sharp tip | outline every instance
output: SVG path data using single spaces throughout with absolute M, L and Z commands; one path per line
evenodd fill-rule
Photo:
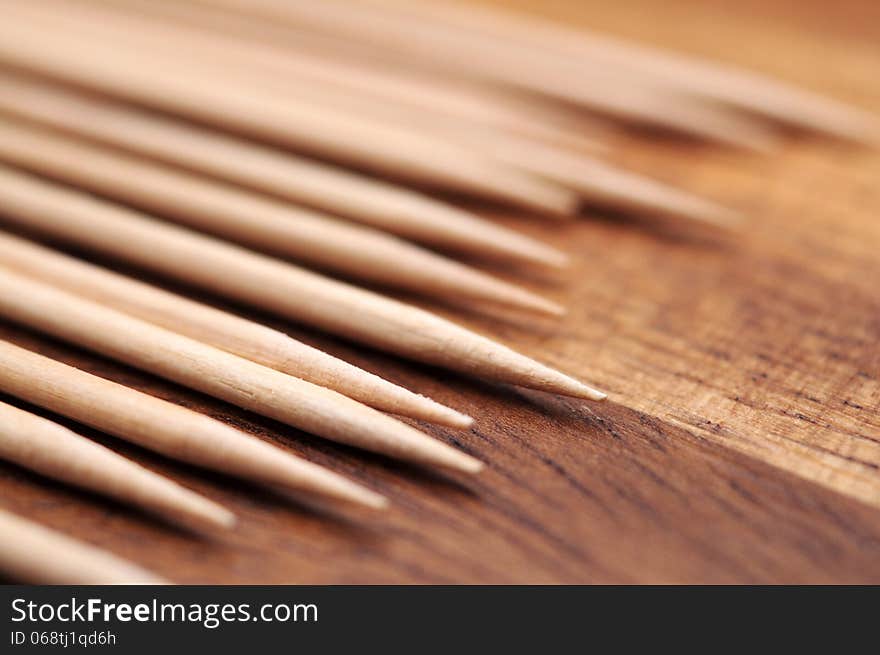
M 557 303 L 525 289 L 505 282 L 492 285 L 496 288 L 490 290 L 489 296 L 498 302 L 513 307 L 553 317 L 559 317 L 566 314 L 566 308 Z
M 472 299 L 486 299 L 499 304 L 518 309 L 530 311 L 549 316 L 558 317 L 565 315 L 566 309 L 561 305 L 523 288 L 496 278 L 486 278 L 481 276 L 477 281 L 479 285 L 474 285 L 471 295 Z
M 500 256 L 521 261 L 525 263 L 551 267 L 561 269 L 570 265 L 571 259 L 568 254 L 540 242 L 530 240 L 525 243 L 506 244 L 498 250 Z
M 337 502 L 348 503 L 373 510 L 383 511 L 389 508 L 391 504 L 388 498 L 356 482 L 325 470 L 330 476 L 322 475 L 322 479 L 315 479 L 308 482 L 287 483 L 273 482 L 267 486 L 286 498 L 291 498 L 297 501 L 310 498 L 314 498 L 322 502 Z
M 603 401 L 607 399 L 607 394 L 560 372 L 550 369 L 546 370 L 553 370 L 553 376 L 547 380 L 548 384 L 543 387 L 549 391 L 572 397 L 595 401 Z
M 473 417 L 458 411 L 452 408 L 422 396 L 426 400 L 430 402 L 430 406 L 426 412 L 421 412 L 419 416 L 414 416 L 414 418 L 419 418 L 450 427 L 464 429 L 470 428 L 474 422 Z
M 448 470 L 471 474 L 477 473 L 484 468 L 483 462 L 443 442 L 433 438 L 419 431 L 420 441 L 416 449 L 410 448 L 408 453 L 399 453 L 392 456 L 426 467 L 440 467 Z
M 428 397 L 405 390 L 406 396 L 402 400 L 398 398 L 396 404 L 383 407 L 376 407 L 395 414 L 457 429 L 469 429 L 474 422 L 473 418 L 452 408 L 437 402 Z
M 334 474 L 335 478 L 330 485 L 324 485 L 307 489 L 300 488 L 299 490 L 309 493 L 317 493 L 325 497 L 352 503 L 375 510 L 385 510 L 391 505 L 388 498 L 358 483 Z
M 515 303 L 522 308 L 530 310 L 547 316 L 556 318 L 564 316 L 567 312 L 567 308 L 559 304 L 535 295 L 529 294 L 530 298 L 523 298 L 523 302 Z
M 880 119 L 870 116 L 858 121 L 858 125 L 849 131 L 849 136 L 851 140 L 870 145 L 880 145 Z
M 760 155 L 769 155 L 775 152 L 780 147 L 781 139 L 773 135 L 754 134 L 750 135 L 739 135 L 735 138 L 732 138 L 728 145 L 742 149 Z
M 238 517 L 232 512 L 224 509 L 224 516 L 218 517 L 218 525 L 224 529 L 230 530 L 234 528 L 238 525 L 239 521 Z
M 444 444 L 445 454 L 441 457 L 432 458 L 434 463 L 449 469 L 470 474 L 475 474 L 481 472 L 485 467 L 484 463 L 478 459 Z
M 146 571 L 136 579 L 126 581 L 125 584 L 136 586 L 172 586 L 176 584 L 168 579 L 151 573 L 151 572 Z
M 733 228 L 737 227 L 743 223 L 745 219 L 745 213 L 738 211 L 720 207 L 707 219 L 718 226 L 724 228 Z
M 735 210 L 707 201 L 701 201 L 699 209 L 687 212 L 686 213 L 687 218 L 722 229 L 732 229 L 738 227 L 743 223 L 745 216 L 742 212 Z
M 742 213 L 724 206 L 714 201 L 677 188 L 658 183 L 653 180 L 643 179 L 640 186 L 635 190 L 641 192 L 641 199 L 648 211 L 671 217 L 683 218 L 720 228 L 729 229 L 736 227 L 743 221 L 744 217 Z
M 563 202 L 561 202 L 555 214 L 555 216 L 564 220 L 569 220 L 574 218 L 579 211 L 582 205 L 582 201 L 580 197 L 576 192 L 566 190 L 567 194 Z
M 563 220 L 570 220 L 575 217 L 581 206 L 581 200 L 577 193 L 561 185 L 549 181 L 545 183 L 547 190 L 542 194 L 534 193 L 524 199 L 522 204 L 527 205 L 529 209 L 537 211 L 545 216 Z
M 822 98 L 818 98 L 816 104 L 806 102 L 807 118 L 795 121 L 796 126 L 811 132 L 859 144 L 880 144 L 880 117 L 870 111 Z
M 191 529 L 198 533 L 206 534 L 216 530 L 228 531 L 233 529 L 238 525 L 239 520 L 236 514 L 222 506 L 212 503 L 213 506 L 201 509 L 195 513 L 191 512 L 187 515 L 175 516 L 175 523 L 183 527 Z M 196 521 L 195 525 L 192 521 L 194 517 Z
M 542 243 L 531 241 L 526 243 L 503 244 L 493 243 L 487 244 L 493 251 L 486 256 L 501 261 L 511 261 L 529 265 L 534 265 L 562 269 L 570 265 L 571 259 L 567 254 Z
M 377 493 L 370 491 L 367 493 L 362 493 L 356 498 L 351 498 L 356 502 L 371 509 L 382 511 L 387 510 L 391 504 L 388 498 Z
M 213 524 L 222 529 L 233 529 L 238 523 L 238 518 L 236 514 L 222 505 L 209 501 L 210 505 L 200 512 L 204 516 Z
M 450 409 L 439 416 L 435 415 L 431 421 L 448 427 L 459 429 L 470 429 L 474 423 L 474 418 L 451 409 Z
M 459 469 L 466 473 L 475 474 L 479 473 L 485 469 L 485 463 L 475 458 L 468 456 L 467 455 L 468 461 L 461 466 Z
M 551 250 L 541 257 L 540 261 L 552 267 L 561 269 L 568 267 L 571 263 L 571 259 L 569 255 L 560 251 L 555 250 Z

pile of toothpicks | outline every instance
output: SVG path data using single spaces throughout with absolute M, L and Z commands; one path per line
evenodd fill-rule
M 780 126 L 861 141 L 878 135 L 875 117 L 757 75 L 462 1 L 347 0 L 12 0 L 0 22 L 0 317 L 320 437 L 416 464 L 473 476 L 488 463 L 391 416 L 398 415 L 462 431 L 475 419 L 256 322 L 72 256 L 59 248 L 73 248 L 387 353 L 477 377 L 592 401 L 603 401 L 605 393 L 443 317 L 370 289 L 380 287 L 454 304 L 463 301 L 553 317 L 565 308 L 471 263 L 565 269 L 567 253 L 493 222 L 448 197 L 478 200 L 528 213 L 549 223 L 574 217 L 584 205 L 699 224 L 720 230 L 736 229 L 737 211 L 608 163 L 596 117 L 625 126 L 645 126 L 730 147 L 767 150 L 780 138 Z M 177 460 L 266 485 L 382 510 L 389 501 L 369 488 L 219 421 L 0 340 L 0 393 Z M 51 478 L 114 498 L 201 533 L 234 528 L 236 518 L 230 510 L 50 420 L 0 401 L 0 457 Z M 165 582 L 147 570 L 1 510 L 0 572 L 22 580 L 51 583 Z

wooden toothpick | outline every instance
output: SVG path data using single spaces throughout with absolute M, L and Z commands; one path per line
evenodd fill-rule
M 492 38 L 512 48 L 523 50 L 541 49 L 578 66 L 603 67 L 618 76 L 644 75 L 654 83 L 698 97 L 723 102 L 784 124 L 860 141 L 880 139 L 880 119 L 869 113 L 750 71 L 704 61 L 694 57 L 640 44 L 581 28 L 573 29 L 532 16 L 527 17 L 495 7 L 479 7 L 473 3 L 447 2 L 395 3 L 397 10 L 417 13 L 424 20 L 478 32 L 485 38 Z
M 0 402 L 0 457 L 40 474 L 120 500 L 184 525 L 199 528 L 231 528 L 235 523 L 235 517 L 231 512 L 214 502 L 58 424 L 7 404 Z
M 421 361 L 482 377 L 556 393 L 596 400 L 605 399 L 605 394 L 491 340 L 424 310 L 336 281 L 222 241 L 150 219 L 132 211 L 106 203 L 82 193 L 66 189 L 0 165 L 0 195 L 4 202 L 0 223 L 20 225 L 132 263 L 356 341 Z
M 46 29 L 47 25 L 58 27 L 51 12 L 46 16 L 40 8 L 11 5 L 7 8 L 17 19 L 0 22 L 0 62 L 192 118 L 261 139 L 408 180 L 497 200 L 534 210 L 568 214 L 577 207 L 577 197 L 559 187 L 480 156 L 473 151 L 429 136 L 422 131 L 389 126 L 346 112 L 332 112 L 308 102 L 288 103 L 273 99 L 271 94 L 251 92 L 230 94 L 222 78 L 209 81 L 179 58 L 150 58 L 59 29 Z M 175 69 L 176 75 L 167 75 L 169 65 Z
M 565 312 L 560 306 L 519 287 L 375 229 L 354 225 L 201 177 L 12 120 L 0 122 L 0 159 L 171 218 L 178 222 L 276 254 L 288 256 L 360 279 L 426 295 L 456 300 L 477 300 L 559 316 Z
M 335 47 L 319 37 L 278 22 L 270 23 L 197 3 L 159 3 L 148 0 L 128 0 L 103 4 L 97 18 L 88 22 L 104 24 L 111 18 L 140 18 L 139 22 L 119 23 L 116 31 L 143 38 L 159 34 L 159 47 L 166 48 L 172 31 L 191 54 L 207 50 L 206 43 L 214 46 L 212 55 L 220 54 L 223 61 L 264 62 L 271 57 L 288 68 L 322 79 L 330 79 L 370 92 L 381 92 L 404 102 L 417 104 L 425 114 L 453 117 L 465 123 L 525 135 L 544 141 L 568 145 L 589 152 L 604 148 L 593 139 L 571 130 L 572 112 L 498 87 L 473 82 L 454 75 L 431 74 L 395 65 L 387 59 L 365 57 L 361 49 Z
M 589 203 L 624 211 L 684 218 L 729 227 L 738 221 L 738 214 L 717 204 L 651 179 L 622 169 L 587 155 L 577 155 L 560 148 L 506 134 L 463 126 L 457 122 L 435 117 L 424 118 L 421 114 L 403 110 L 396 104 L 367 98 L 348 92 L 324 89 L 317 85 L 296 88 L 299 96 L 314 97 L 315 101 L 333 106 L 357 107 L 367 114 L 395 123 L 407 123 L 447 135 L 451 139 L 467 141 L 484 149 L 485 153 L 508 165 L 550 180 L 577 193 Z
M 512 143 L 496 144 L 496 153 L 511 164 L 542 175 L 576 191 L 590 204 L 636 214 L 644 214 L 683 218 L 722 227 L 732 227 L 741 220 L 741 216 L 735 211 L 708 200 L 656 180 L 620 168 L 595 158 L 585 156 L 573 157 L 564 153 L 533 147 L 524 148 Z
M 479 461 L 454 449 L 403 423 L 334 391 L 285 374 L 94 302 L 0 267 L 0 315 L 117 360 L 314 434 L 339 442 L 417 463 L 442 466 L 471 473 L 479 471 L 483 467 Z
M 470 417 L 385 380 L 263 325 L 88 263 L 0 231 L 0 259 L 3 265 L 154 323 L 283 372 L 335 390 L 370 406 L 390 412 L 458 428 L 468 428 L 473 422 Z
M 0 340 L 0 391 L 109 434 L 181 461 L 250 480 L 358 503 L 381 509 L 387 502 L 383 497 L 353 482 L 209 417 L 88 373 Z
M 100 97 L 78 93 L 48 82 L 0 71 L 0 109 L 35 122 L 219 178 L 275 196 L 345 216 L 415 241 L 480 257 L 562 266 L 568 258 L 562 252 L 447 203 L 440 202 L 418 192 L 342 169 L 302 158 L 232 136 L 143 111 Z
M 0 533 L 3 537 L 0 541 L 0 571 L 19 581 L 37 584 L 66 585 L 119 585 L 123 584 L 154 585 L 172 584 L 169 581 L 117 556 L 0 509 Z
M 305 0 L 209 0 L 211 4 L 269 21 L 291 24 L 345 41 L 351 40 L 406 62 L 419 62 L 425 66 L 517 88 L 588 107 L 627 121 L 651 125 L 741 146 L 763 148 L 767 146 L 768 132 L 758 122 L 675 92 L 662 84 L 653 83 L 643 75 L 618 76 L 600 67 L 588 67 L 577 61 L 566 61 L 536 48 L 510 47 L 467 29 L 453 29 L 441 22 L 424 20 L 383 4 L 353 4 L 330 0 L 316 4 Z

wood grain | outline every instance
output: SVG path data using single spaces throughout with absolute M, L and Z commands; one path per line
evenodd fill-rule
M 467 433 L 430 427 L 431 432 L 490 463 L 478 477 L 438 476 L 320 441 L 243 411 L 9 325 L 0 323 L 0 337 L 225 420 L 362 482 L 389 497 L 394 507 L 381 518 L 355 509 L 304 507 L 220 476 L 212 477 L 76 426 L 78 430 L 231 507 L 242 517 L 240 529 L 215 541 L 198 540 L 114 504 L 40 479 L 10 465 L 0 465 L 0 505 L 108 549 L 180 582 L 278 583 L 657 582 L 880 582 L 880 259 L 880 152 L 797 136 L 769 157 L 620 134 L 614 160 L 746 211 L 746 228 L 726 241 L 667 225 L 629 221 L 589 212 L 585 220 L 568 225 L 504 215 L 500 222 L 551 242 L 574 255 L 574 269 L 561 276 L 530 279 L 531 287 L 571 307 L 570 315 L 559 322 L 440 309 L 450 316 L 610 391 L 612 401 L 596 405 L 471 380 L 363 350 L 258 314 L 237 310 L 477 417 L 476 427 Z M 531 7 L 623 35 L 754 67 L 879 112 L 880 32 L 876 3 L 869 0 L 835 3 L 746 0 L 735 15 L 722 0 L 533 2 L 510 0 L 505 5 Z

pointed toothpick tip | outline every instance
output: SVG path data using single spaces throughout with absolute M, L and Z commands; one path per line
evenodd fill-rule
M 596 390 L 592 390 L 592 400 L 599 401 L 605 401 L 608 397 L 606 393 Z
M 564 389 L 560 389 L 559 392 L 574 397 L 594 401 L 605 401 L 607 398 L 607 394 L 571 378 L 568 378 L 570 382 Z
M 603 401 L 607 399 L 607 394 L 583 383 L 554 369 L 542 366 L 540 375 L 542 384 L 533 388 L 540 388 L 546 391 L 572 397 L 595 401 Z
M 564 317 L 567 313 L 567 308 L 559 304 L 549 300 L 535 296 L 535 300 L 529 308 L 532 309 L 542 314 L 552 317 Z
M 485 467 L 485 463 L 474 457 L 446 445 L 441 442 L 437 442 L 438 445 L 443 447 L 436 450 L 432 459 L 431 463 L 441 465 L 449 469 L 470 474 L 476 474 L 482 471 Z
M 865 118 L 864 125 L 862 129 L 862 141 L 870 145 L 875 146 L 880 145 L 880 117 L 872 115 Z
M 560 269 L 567 268 L 571 263 L 571 257 L 564 252 L 553 249 L 549 249 L 540 255 L 539 261 L 552 267 Z
M 417 399 L 427 401 L 421 402 L 416 406 L 408 406 L 405 411 L 401 408 L 388 408 L 384 411 L 391 413 L 456 429 L 468 429 L 474 424 L 474 418 L 421 395 L 417 395 Z
M 730 230 L 741 226 L 745 219 L 745 213 L 708 201 L 701 200 L 699 207 L 691 211 L 683 212 L 687 218 L 724 230 Z
M 238 517 L 231 511 L 223 509 L 222 513 L 218 512 L 216 515 L 216 520 L 218 527 L 228 530 L 234 529 L 238 525 L 239 521 Z
M 368 504 L 368 506 L 376 510 L 383 511 L 387 510 L 391 505 L 391 501 L 386 497 L 382 496 L 378 494 L 374 494 L 375 498 L 371 500 Z
M 350 497 L 349 499 L 358 504 L 371 509 L 379 511 L 384 511 L 388 509 L 391 504 L 388 498 L 378 493 L 362 488 L 356 497 Z
M 312 487 L 311 492 L 317 491 L 326 497 L 351 503 L 374 510 L 382 511 L 387 509 L 390 505 L 389 499 L 357 482 L 325 470 L 322 476 L 324 484 L 319 484 Z
M 564 315 L 567 311 L 563 306 L 528 290 L 505 281 L 480 274 L 479 277 L 474 277 L 474 287 L 480 292 L 471 294 L 472 300 L 479 300 L 486 299 L 499 304 L 517 309 L 529 311 L 548 316 L 557 317 Z
M 468 429 L 474 425 L 474 418 L 450 408 L 441 405 L 445 411 L 441 413 L 436 414 L 431 421 L 448 427 L 460 429 Z
M 468 456 L 468 460 L 458 469 L 466 473 L 475 474 L 479 473 L 485 469 L 485 463 L 475 458 Z
M 363 485 L 309 461 L 293 456 L 285 456 L 275 462 L 281 466 L 277 470 L 270 485 L 298 494 L 317 495 L 327 498 L 355 504 L 377 510 L 388 508 L 389 502 L 387 498 Z
M 566 267 L 572 262 L 568 254 L 544 243 L 532 239 L 522 238 L 513 239 L 508 238 L 504 244 L 496 242 L 492 244 L 498 255 L 505 258 L 513 258 L 527 263 L 561 269 Z

